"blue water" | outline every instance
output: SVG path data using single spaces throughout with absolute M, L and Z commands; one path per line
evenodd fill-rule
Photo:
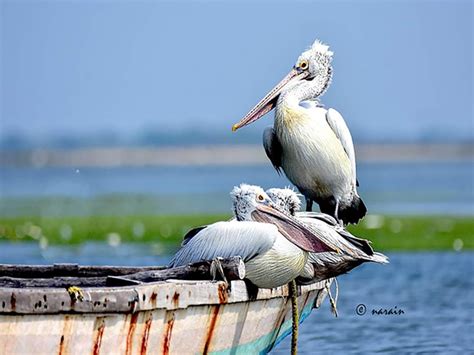
M 411 354 L 415 353 L 434 354 L 465 354 L 474 352 L 474 253 L 470 252 L 459 253 L 447 252 L 427 253 L 391 253 L 389 265 L 363 265 L 349 274 L 339 277 L 339 286 L 338 319 L 332 315 L 327 301 L 318 311 L 314 311 L 301 327 L 301 333 L 299 342 L 301 353 L 311 354 L 316 352 L 323 354 L 337 353 L 352 354 L 368 353 Z M 288 354 L 291 342 L 287 338 L 275 349 L 274 354 Z M 399 315 L 382 315 L 372 314 L 372 310 L 394 309 L 405 312 Z M 356 308 L 363 304 L 367 312 L 363 315 L 357 315 Z
M 339 278 L 338 319 L 331 314 L 327 299 L 319 310 L 315 310 L 300 328 L 299 349 L 300 354 L 328 353 L 360 354 L 385 353 L 389 354 L 410 353 L 432 354 L 437 353 L 474 353 L 474 252 L 425 252 L 421 253 L 389 253 L 390 265 L 366 264 Z M 147 265 L 166 264 L 170 256 L 159 256 L 159 251 L 145 245 L 121 245 L 115 248 L 102 244 L 91 243 L 72 248 L 52 247 L 42 250 L 37 244 L 17 243 L 2 243 L 0 247 L 0 261 L 4 263 L 24 263 L 39 264 L 59 262 L 76 262 L 84 264 Z M 396 309 L 405 312 L 400 315 L 371 315 L 373 309 Z M 288 354 L 290 338 L 286 339 L 271 352 L 277 354 Z M 367 312 L 363 315 L 356 314 L 356 306 L 364 304 Z
M 244 182 L 260 185 L 266 188 L 277 186 L 282 187 L 290 184 L 285 177 L 279 177 L 269 164 L 260 166 L 226 167 L 217 166 L 187 167 L 89 168 L 80 169 L 62 168 L 3 168 L 0 172 L 0 215 L 43 214 L 79 214 L 96 213 L 90 208 L 90 200 L 103 196 L 121 196 L 122 200 L 116 202 L 107 213 L 111 214 L 156 213 L 228 213 L 230 205 L 229 192 L 233 186 Z M 411 163 L 362 163 L 358 165 L 359 191 L 371 213 L 424 214 L 450 214 L 474 215 L 474 168 L 472 162 L 446 162 L 442 163 L 416 162 Z M 74 203 L 67 202 L 44 203 L 40 212 L 37 205 L 28 199 L 33 197 L 48 198 L 72 198 Z
M 301 327 L 299 350 L 301 354 L 324 353 L 474 353 L 474 256 L 472 252 L 444 252 L 440 253 L 395 253 L 390 255 L 390 265 L 363 265 L 348 275 L 339 277 L 340 294 L 338 304 L 339 318 L 332 317 L 327 301 L 320 310 L 314 311 Z M 91 168 L 83 169 L 53 168 L 3 168 L 0 172 L 0 216 L 27 215 L 127 214 L 194 213 L 230 212 L 229 190 L 235 185 L 245 182 L 268 187 L 289 185 L 285 177 L 279 177 L 270 166 L 240 167 L 191 167 Z M 360 192 L 371 213 L 474 215 L 474 168 L 471 162 L 452 162 L 448 163 L 363 163 L 358 166 Z M 90 243 L 69 248 L 52 246 L 42 249 L 38 244 L 2 242 L 0 246 L 0 262 L 39 264 L 59 262 L 75 262 L 83 264 L 147 265 L 166 264 L 169 260 L 160 245 L 123 245 L 114 248 L 106 244 Z M 405 312 L 400 315 L 371 315 L 373 309 L 395 309 Z M 272 352 L 286 354 L 290 351 L 288 337 Z M 368 312 L 362 316 L 356 314 L 356 306 L 364 304 Z

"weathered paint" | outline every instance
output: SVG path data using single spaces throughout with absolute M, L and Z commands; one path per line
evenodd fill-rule
M 64 318 L 63 328 L 62 332 L 63 334 L 60 339 L 59 352 L 58 351 L 59 355 L 67 354 L 66 353 L 65 349 L 67 349 L 67 339 L 64 335 L 64 334 L 68 334 L 70 333 L 71 323 L 70 316 L 68 315 L 67 314 Z
M 169 350 L 170 346 L 171 336 L 174 323 L 174 312 L 171 311 L 166 313 L 166 322 L 163 341 L 162 354 L 169 354 Z
M 99 317 L 95 320 L 94 325 L 94 336 L 92 354 L 96 355 L 100 354 L 100 349 L 103 335 L 105 327 L 104 319 L 103 317 Z
M 126 355 L 131 355 L 132 353 L 132 341 L 135 329 L 136 329 L 137 322 L 139 315 L 139 313 L 132 313 L 131 318 L 127 334 L 126 343 Z
M 83 289 L 86 301 L 74 303 L 76 312 L 52 311 L 70 304 L 57 295 L 64 290 L 39 293 L 35 290 L 18 290 L 14 294 L 16 298 L 16 312 L 12 309 L 10 301 L 5 307 L 10 311 L 0 313 L 0 354 L 16 354 L 32 352 L 54 354 L 136 354 L 159 353 L 167 354 L 196 353 L 253 353 L 269 350 L 291 330 L 291 310 L 287 287 L 259 291 L 255 300 L 249 302 L 245 282 L 233 281 L 229 292 L 225 283 L 195 282 L 173 282 L 120 288 L 127 297 L 120 297 L 115 291 Z M 325 284 L 321 283 L 300 287 L 299 307 L 302 312 L 302 319 L 309 314 Z M 30 314 L 20 300 L 29 299 L 20 291 L 24 291 L 31 296 Z M 134 304 L 135 313 L 111 311 L 114 307 L 129 311 Z M 117 304 L 119 300 L 126 303 L 123 308 Z M 13 292 L 8 290 L 8 302 Z M 0 289 L 0 306 L 3 300 Z
M 202 352 L 204 354 L 208 354 L 210 347 L 212 339 L 217 322 L 219 314 L 220 309 L 220 305 L 216 306 L 211 307 L 211 314 L 208 326 L 207 327 L 205 341 L 204 346 Z
M 145 322 L 144 332 L 143 333 L 141 346 L 140 350 L 140 354 L 146 354 L 147 352 L 148 339 L 150 330 L 152 323 L 152 317 L 153 317 L 151 312 L 149 312 L 148 315 L 148 317 Z

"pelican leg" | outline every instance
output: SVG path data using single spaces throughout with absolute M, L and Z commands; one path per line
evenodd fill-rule
M 343 226 L 344 228 L 344 223 L 343 221 L 339 219 L 338 214 L 339 204 L 339 200 L 336 200 L 334 216 L 336 220 L 342 228 Z
M 337 307 L 338 291 L 338 285 L 337 278 L 333 278 L 333 280 L 335 284 L 336 290 L 336 294 L 334 298 L 332 296 L 330 287 L 331 285 L 329 280 L 326 281 L 325 286 L 326 291 L 327 291 L 330 302 L 331 307 L 331 311 L 337 319 L 338 315 Z
M 219 257 L 216 257 L 216 258 L 212 260 L 210 267 L 210 273 L 212 278 L 212 282 L 217 281 L 218 277 L 217 276 L 227 284 L 228 284 L 228 282 L 224 273 L 221 261 L 223 259 Z
M 306 210 L 307 212 L 311 212 L 312 210 L 313 201 L 309 198 L 306 198 Z
M 297 285 L 295 280 L 292 280 L 289 285 L 290 294 L 292 307 L 292 328 L 291 351 L 291 355 L 296 355 L 297 353 L 298 332 L 299 326 L 299 321 L 298 300 Z

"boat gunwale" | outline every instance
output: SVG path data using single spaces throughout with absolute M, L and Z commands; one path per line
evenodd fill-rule
M 258 300 L 265 300 L 280 297 L 288 297 L 288 285 L 270 289 L 258 289 L 258 293 L 255 298 L 249 298 L 245 282 L 241 280 L 234 280 L 227 284 L 223 281 L 215 282 L 207 280 L 200 280 L 191 281 L 171 279 L 164 281 L 145 283 L 137 285 L 114 287 L 92 287 L 82 288 L 83 300 L 81 301 L 72 296 L 65 288 L 22 288 L 0 287 L 0 315 L 31 314 L 86 313 L 104 314 L 109 313 L 132 313 L 157 309 L 173 310 L 186 308 L 190 306 L 201 306 L 232 303 L 247 302 Z M 302 295 L 315 290 L 321 290 L 325 288 L 326 280 L 305 285 L 298 285 L 298 294 Z

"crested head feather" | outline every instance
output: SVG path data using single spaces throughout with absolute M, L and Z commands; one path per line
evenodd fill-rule
M 329 45 L 324 44 L 324 43 L 317 39 L 316 39 L 310 48 L 311 51 L 314 52 L 320 53 L 329 57 L 332 57 L 334 53 L 333 52 L 329 50 Z
M 267 190 L 266 193 L 275 204 L 284 212 L 294 215 L 298 211 L 299 211 L 301 206 L 301 202 L 299 198 L 299 194 L 297 194 L 293 188 L 287 187 L 282 189 L 280 188 L 272 188 Z
M 333 52 L 329 50 L 329 46 L 325 44 L 319 40 L 315 40 L 313 44 L 299 56 L 298 62 L 303 59 L 310 61 L 313 61 L 323 66 L 329 66 L 332 61 L 333 57 Z
M 291 88 L 291 86 L 286 90 L 292 92 L 301 101 L 317 98 L 324 94 L 331 82 L 333 72 L 332 67 L 333 52 L 329 50 L 329 46 L 319 40 L 315 40 L 311 46 L 299 56 L 294 67 L 299 67 L 301 63 L 305 62 L 309 64 L 307 68 L 308 74 L 305 81 L 301 81 Z M 284 98 L 286 93 L 285 91 L 281 97 Z
M 246 184 L 247 183 L 243 183 L 238 186 L 234 186 L 234 187 L 230 193 L 231 197 L 233 200 L 237 199 L 241 199 L 246 197 L 249 196 L 254 196 L 258 194 L 262 194 L 265 195 L 265 193 L 263 189 L 259 186 Z

